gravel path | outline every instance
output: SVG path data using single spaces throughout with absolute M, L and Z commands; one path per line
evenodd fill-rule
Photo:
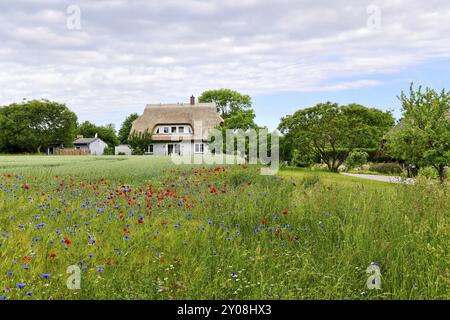
M 398 176 L 385 176 L 379 175 L 361 174 L 341 173 L 342 174 L 348 176 L 372 180 L 385 182 L 392 183 L 397 183 L 414 184 L 415 180 L 411 178 L 405 179 L 402 178 Z

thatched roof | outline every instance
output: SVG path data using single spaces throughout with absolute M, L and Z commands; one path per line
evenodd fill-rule
M 183 124 L 190 125 L 194 131 L 195 139 L 199 139 L 208 140 L 209 130 L 223 123 L 223 120 L 217 112 L 217 108 L 215 103 L 195 103 L 193 104 L 150 104 L 146 106 L 143 115 L 136 119 L 133 123 L 131 132 L 143 132 L 147 131 L 153 134 L 152 138 L 154 141 L 163 140 L 172 140 L 171 136 L 159 134 L 159 135 L 154 134 L 155 127 L 159 125 L 168 125 Z M 202 133 L 195 132 L 195 122 L 201 122 L 202 128 Z

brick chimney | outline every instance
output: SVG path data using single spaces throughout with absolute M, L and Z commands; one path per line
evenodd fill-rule
M 190 103 L 191 105 L 195 105 L 195 98 L 193 94 L 190 98 Z

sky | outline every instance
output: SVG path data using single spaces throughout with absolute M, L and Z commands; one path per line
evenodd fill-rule
M 274 130 L 282 117 L 320 102 L 358 103 L 384 110 L 392 110 L 396 118 L 400 117 L 401 105 L 396 97 L 412 83 L 439 89 L 450 89 L 450 0 L 319 0 L 313 1 L 291 0 L 262 1 L 252 0 L 171 0 L 159 1 L 135 0 L 0 0 L 0 105 L 31 99 L 49 99 L 64 103 L 78 115 L 79 121 L 89 120 L 99 125 L 114 123 L 117 129 L 129 113 L 142 113 L 146 104 L 187 102 L 193 93 L 197 98 L 204 90 L 228 88 L 251 95 L 257 123 Z

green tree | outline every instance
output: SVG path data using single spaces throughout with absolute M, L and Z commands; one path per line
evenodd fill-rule
M 233 150 L 236 151 L 238 142 L 236 141 L 245 139 L 246 152 L 247 157 L 249 151 L 248 138 L 242 138 L 243 132 L 254 128 L 257 132 L 260 129 L 254 121 L 256 116 L 253 109 L 251 109 L 252 104 L 250 96 L 228 89 L 221 89 L 217 90 L 211 90 L 203 92 L 199 98 L 199 102 L 215 102 L 219 113 L 224 120 L 224 123 L 218 129 L 222 132 L 223 142 L 223 150 L 226 150 L 227 142 L 226 130 L 234 130 L 235 134 L 229 138 L 233 139 L 233 142 L 229 141 L 228 143 L 234 146 Z M 211 141 L 210 147 L 214 147 L 214 141 Z
M 98 126 L 88 121 L 86 121 L 78 126 L 77 130 L 77 134 L 82 136 L 86 138 L 92 138 L 97 134 L 99 138 L 107 144 L 110 149 L 118 145 L 119 141 L 116 135 L 115 128 L 113 124 L 109 124 L 104 126 Z
M 71 146 L 75 137 L 77 116 L 63 104 L 46 100 L 30 100 L 18 104 L 14 103 L 0 108 L 0 151 L 9 153 L 34 152 L 40 152 L 48 147 L 57 146 L 62 144 Z
M 367 152 L 363 151 L 356 150 L 351 152 L 350 153 L 346 161 L 347 169 L 352 170 L 350 169 L 361 166 L 367 163 L 368 157 L 369 156 Z
M 126 118 L 118 132 L 118 138 L 120 143 L 123 144 L 128 144 L 128 139 L 130 135 L 133 122 L 140 116 L 136 113 L 132 113 Z
M 251 108 L 252 104 L 250 96 L 241 94 L 238 92 L 228 89 L 220 89 L 218 90 L 210 90 L 203 92 L 199 98 L 199 102 L 215 102 L 217 106 L 218 111 L 221 115 L 224 120 L 229 117 L 237 114 L 246 109 Z
M 128 140 L 133 155 L 143 155 L 146 149 L 152 142 L 152 138 L 151 134 L 147 131 L 143 132 L 132 132 Z
M 247 109 L 249 110 L 243 110 L 234 114 L 231 115 L 224 119 L 224 121 L 223 128 L 228 129 L 243 129 L 241 130 L 255 129 L 258 127 L 254 121 L 255 117 L 255 112 L 251 109 Z
M 444 181 L 446 177 L 446 166 L 450 166 L 450 91 L 442 90 L 441 93 L 427 87 L 423 92 L 421 85 L 416 92 L 411 83 L 409 97 L 403 91 L 399 97 L 402 104 L 402 112 L 403 118 L 394 130 L 387 136 L 387 152 L 395 158 L 403 160 L 408 164 L 419 166 L 431 166 L 435 168 L 441 181 Z
M 282 118 L 279 129 L 284 136 L 284 147 L 289 143 L 290 152 L 292 154 L 292 150 L 305 154 L 315 154 L 327 165 L 330 171 L 337 172 L 340 165 L 344 162 L 351 151 L 357 148 L 370 148 L 378 145 L 384 135 L 392 126 L 394 122 L 390 111 L 385 112 L 375 109 L 370 109 L 360 105 L 353 104 L 346 106 L 340 106 L 335 103 L 328 102 L 318 104 L 313 107 L 297 111 L 293 115 Z M 290 153 L 281 151 L 283 154 Z

